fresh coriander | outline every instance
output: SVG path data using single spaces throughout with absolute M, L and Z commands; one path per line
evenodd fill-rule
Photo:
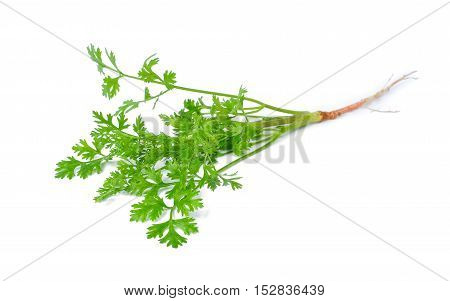
M 204 187 L 214 190 L 220 186 L 228 186 L 234 190 L 242 188 L 236 173 L 229 173 L 229 168 L 267 148 L 283 135 L 311 124 L 334 119 L 347 112 L 353 111 L 380 97 L 401 81 L 407 79 L 410 74 L 401 77 L 373 95 L 343 108 L 328 112 L 317 111 L 313 112 L 291 110 L 267 104 L 247 96 L 247 90 L 241 86 L 237 95 L 185 87 L 176 85 L 176 74 L 168 69 L 161 74 L 154 70 L 160 61 L 154 54 L 147 58 L 136 75 L 126 74 L 118 68 L 115 54 L 105 49 L 106 59 L 100 49 L 90 44 L 87 50 L 90 57 L 97 65 L 98 71 L 103 75 L 102 94 L 110 100 L 119 92 L 121 79 L 143 81 L 146 85 L 142 100 L 126 99 L 114 114 L 92 113 L 97 126 L 91 133 L 91 142 L 83 139 L 72 148 L 76 156 L 71 156 L 57 164 L 56 177 L 71 179 L 76 176 L 83 178 L 102 172 L 104 166 L 114 160 L 116 168 L 103 183 L 94 199 L 97 203 L 123 192 L 140 197 L 140 201 L 132 206 L 130 220 L 137 222 L 150 222 L 146 237 L 159 239 L 160 243 L 176 248 L 187 242 L 186 236 L 199 232 L 192 213 L 204 206 L 200 191 Z M 181 111 L 168 115 L 160 115 L 161 120 L 173 129 L 173 135 L 148 132 L 140 115 L 132 123 L 126 118 L 129 112 L 138 108 L 140 104 L 152 101 L 156 104 L 159 98 L 172 90 L 178 90 L 197 93 L 210 98 L 185 99 Z M 224 166 L 218 166 L 218 159 L 224 156 L 235 156 L 234 160 Z M 278 116 L 267 115 L 267 111 L 277 112 Z

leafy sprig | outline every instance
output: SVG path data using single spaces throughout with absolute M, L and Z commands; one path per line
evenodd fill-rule
M 145 84 L 144 95 L 142 100 L 126 99 L 114 114 L 92 113 L 96 126 L 90 135 L 90 141 L 83 139 L 73 146 L 74 156 L 69 156 L 57 164 L 56 177 L 71 179 L 76 176 L 84 178 L 103 171 L 105 165 L 114 161 L 115 168 L 106 179 L 94 198 L 97 203 L 121 193 L 126 193 L 139 197 L 139 201 L 132 205 L 130 221 L 149 223 L 146 237 L 157 239 L 163 244 L 176 248 L 187 242 L 187 236 L 199 232 L 193 213 L 205 206 L 200 192 L 204 187 L 213 191 L 223 186 L 236 190 L 241 188 L 240 177 L 235 173 L 226 173 L 230 168 L 270 146 L 285 133 L 327 119 L 332 119 L 345 111 L 320 112 L 295 111 L 273 106 L 247 96 L 247 90 L 242 86 L 236 94 L 231 94 L 178 86 L 175 72 L 168 70 L 158 72 L 159 59 L 154 55 L 146 59 L 136 76 L 123 73 L 118 67 L 115 54 L 105 49 L 106 58 L 98 47 L 91 45 L 87 49 L 90 57 L 97 65 L 98 71 L 103 75 L 102 94 L 109 99 L 116 97 L 120 90 L 121 79 L 137 80 Z M 138 116 L 131 124 L 127 117 L 129 112 L 138 108 L 141 103 L 156 102 L 160 97 L 174 89 L 184 91 L 199 93 L 202 97 L 184 100 L 182 108 L 172 114 L 160 116 L 161 121 L 172 129 L 172 135 L 148 132 L 142 117 Z M 232 161 L 221 167 L 218 162 L 221 157 L 233 157 Z M 274 116 L 263 113 L 268 110 L 282 115 Z M 347 111 L 355 109 L 354 105 Z
M 165 87 L 151 96 L 149 85 L 145 88 L 143 100 L 126 99 L 114 114 L 104 114 L 100 112 L 92 112 L 97 127 L 91 132 L 91 143 L 84 138 L 72 148 L 79 159 L 72 156 L 58 163 L 55 177 L 72 179 L 75 175 L 84 178 L 102 171 L 105 164 L 113 160 L 117 161 L 116 168 L 103 183 L 94 199 L 99 202 L 121 193 L 126 193 L 141 197 L 140 201 L 132 206 L 130 221 L 151 223 L 147 233 L 147 238 L 156 238 L 162 243 L 175 248 L 185 243 L 187 236 L 199 231 L 192 213 L 204 207 L 200 191 L 205 187 L 213 191 L 222 186 L 227 186 L 234 190 L 241 188 L 240 178 L 235 173 L 227 175 L 226 170 L 256 150 L 261 150 L 293 126 L 300 126 L 307 116 L 301 112 L 296 112 L 295 121 L 271 124 L 279 117 L 255 118 L 253 115 L 268 107 L 257 100 L 258 107 L 245 105 L 247 91 L 242 86 L 236 95 L 226 95 L 212 92 L 202 93 L 211 96 L 208 101 L 204 98 L 186 99 L 181 110 L 170 115 L 160 115 L 162 122 L 171 127 L 174 135 L 148 132 L 142 119 L 139 115 L 131 125 L 126 116 L 130 111 L 138 108 L 140 103 L 155 101 L 161 96 L 175 88 L 183 90 L 189 89 L 176 86 L 176 75 L 173 71 L 165 70 L 160 76 L 156 70 L 159 60 L 154 54 L 146 59 L 136 76 L 127 75 L 118 68 L 115 54 L 107 49 L 105 59 L 100 49 L 90 45 L 87 52 L 103 76 L 102 94 L 109 99 L 115 97 L 120 90 L 120 79 L 127 78 Z M 237 156 L 236 160 L 221 168 L 217 168 L 218 158 L 233 154 Z

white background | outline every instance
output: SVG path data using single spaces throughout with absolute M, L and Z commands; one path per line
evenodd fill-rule
M 304 163 L 297 149 L 294 163 L 286 157 L 291 140 L 285 138 L 270 150 L 270 155 L 284 154 L 284 161 L 275 163 L 264 156 L 260 162 L 391 244 L 386 244 L 260 165 L 248 162 L 237 166 L 245 187 L 239 191 L 221 189 L 215 192 L 203 191 L 206 208 L 199 213 L 200 232 L 190 238 L 186 246 L 173 250 L 145 238 L 146 225 L 129 223 L 129 204 L 0 284 L 0 299 L 5 300 L 22 300 L 33 297 L 46 300 L 125 299 L 122 287 L 155 285 L 241 287 L 245 299 L 255 296 L 252 287 L 258 284 L 325 284 L 326 294 L 320 300 L 449 299 L 449 283 L 426 268 L 448 279 L 450 275 L 449 134 L 450 4 L 438 12 L 388 42 L 290 104 L 291 109 L 326 110 L 341 107 L 368 95 L 382 87 L 392 74 L 397 76 L 417 69 L 419 80 L 405 82 L 371 107 L 382 110 L 400 110 L 398 114 L 376 113 L 364 109 L 335 121 L 311 126 L 300 137 L 310 162 Z M 247 1 L 30 1 L 7 0 L 7 4 L 82 51 L 90 42 L 114 50 L 123 69 L 134 73 L 148 54 L 159 53 L 162 67 L 175 70 L 180 85 L 234 92 L 244 83 L 251 96 L 280 106 L 443 4 L 439 1 Z M 119 97 L 110 102 L 100 95 L 101 78 L 92 62 L 75 50 L 4 5 L 0 5 L 0 80 L 1 128 L 0 277 L 5 278 L 127 202 L 126 195 L 97 205 L 91 200 L 105 175 L 94 176 L 86 180 L 56 180 L 53 172 L 56 162 L 71 154 L 71 146 L 92 129 L 91 110 L 113 111 L 123 98 L 141 96 L 142 92 L 124 82 Z M 161 101 L 178 108 L 186 94 L 173 93 Z M 140 112 L 149 118 L 167 110 L 161 104 L 154 112 L 149 105 Z M 395 247 L 410 255 L 414 260 L 399 252 Z

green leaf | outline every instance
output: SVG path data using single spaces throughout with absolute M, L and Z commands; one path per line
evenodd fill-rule
M 145 87 L 144 92 L 144 100 L 147 101 L 151 99 L 151 94 L 150 96 L 149 88 L 147 87 Z
M 172 220 L 162 223 L 154 224 L 148 228 L 147 238 L 160 238 L 159 241 L 161 243 L 174 248 L 177 248 L 187 242 L 187 239 L 179 234 L 176 230 L 177 228 L 181 230 L 185 235 L 190 235 L 198 232 L 198 229 L 194 219 L 190 217 L 180 219 Z
M 126 117 L 124 113 L 122 113 L 118 115 L 117 120 L 118 124 L 116 129 L 123 130 L 129 127 L 129 124 L 127 124 L 128 119 Z
M 63 160 L 57 163 L 56 173 L 55 177 L 63 179 L 64 178 L 72 179 L 75 175 L 75 170 L 80 166 L 81 162 L 77 160 L 72 156 L 70 157 L 69 157 L 65 160 Z
M 108 157 L 103 157 L 90 161 L 83 162 L 78 160 L 71 156 L 66 159 L 61 161 L 57 163 L 57 168 L 55 169 L 56 173 L 55 177 L 61 179 L 66 177 L 72 179 L 76 175 L 84 179 L 91 175 L 95 173 L 100 173 L 102 170 L 103 163 L 111 159 Z
M 97 193 L 99 194 L 93 199 L 97 202 L 99 202 L 105 200 L 112 196 L 125 190 L 127 186 L 126 176 L 121 173 L 117 171 L 113 171 L 110 175 L 104 182 L 102 187 L 98 189 Z
M 160 79 L 160 78 L 152 69 L 154 66 L 158 64 L 159 60 L 158 58 L 154 57 L 154 55 L 152 55 L 145 61 L 140 71 L 138 72 L 139 78 L 145 82 L 150 82 L 155 81 Z
M 195 100 L 190 99 L 186 99 L 184 102 L 184 110 L 185 108 L 188 112 L 200 114 L 201 112 L 202 105 L 198 102 L 193 101 Z
M 168 171 L 168 175 L 171 179 L 176 180 L 180 180 L 180 184 L 186 178 L 187 172 L 187 166 L 178 162 L 174 161 L 171 161 L 166 163 L 166 170 Z
M 108 58 L 112 64 L 116 69 L 118 71 L 119 71 L 118 67 L 117 67 L 115 54 L 111 51 L 109 51 L 106 49 L 105 48 L 105 52 Z
M 197 226 L 193 218 L 188 217 L 188 218 L 179 219 L 175 220 L 170 220 L 164 223 L 154 224 L 148 228 L 147 238 L 160 238 L 159 241 L 161 243 L 174 248 L 177 248 L 187 242 L 187 239 L 181 235 L 176 231 L 177 228 L 181 230 L 185 235 L 188 235 L 199 232 Z
M 158 184 L 162 184 L 163 182 L 162 176 L 163 177 L 161 170 L 156 170 L 152 168 L 148 169 L 147 169 L 143 172 L 145 176 L 145 177 L 152 181 L 153 183 Z
M 93 111 L 93 116 L 94 120 L 97 124 L 102 125 L 113 126 L 113 117 L 111 114 L 107 114 L 107 117 L 105 118 L 102 112 Z
M 102 89 L 102 94 L 109 99 L 113 98 L 116 95 L 120 88 L 119 82 L 120 76 L 115 78 L 111 78 L 110 76 L 106 76 L 103 80 Z
M 96 137 L 93 137 L 92 143 L 95 149 L 99 155 L 102 155 L 101 151 L 108 143 L 108 141 L 107 140 Z
M 131 100 L 125 100 L 122 104 L 118 109 L 114 115 L 125 114 L 139 107 L 140 102 Z
M 204 168 L 204 179 L 207 184 L 207 187 L 213 191 L 219 186 L 221 185 L 221 180 L 220 182 L 219 174 L 215 169 L 213 165 L 205 165 Z
M 141 116 L 137 116 L 136 120 L 133 126 L 133 131 L 140 136 L 143 136 L 147 131 L 146 127 L 145 129 L 145 124 Z
M 229 180 L 229 182 L 233 190 L 241 189 L 242 188 L 242 184 L 238 182 L 233 180 Z
M 241 189 L 243 185 L 236 181 L 237 180 L 241 179 L 241 177 L 237 177 L 237 172 L 236 172 L 232 174 L 223 174 L 221 177 L 221 178 L 223 182 L 223 186 L 231 186 L 232 190 L 234 190 Z
M 101 48 L 94 48 L 96 47 L 92 44 L 90 44 L 87 48 L 88 55 L 90 56 L 91 60 L 98 64 L 97 65 L 98 71 L 102 74 L 104 74 L 103 68 L 104 70 L 104 64 L 102 60 L 102 53 L 100 49 Z
M 152 188 L 153 184 L 149 183 L 146 179 L 141 173 L 135 172 L 130 176 L 129 183 L 129 184 L 127 188 L 127 192 L 131 194 L 139 196 L 143 195 L 145 191 L 151 188 Z
M 100 112 L 93 111 L 93 115 L 95 123 L 99 126 L 90 134 L 95 137 L 101 137 L 113 133 L 117 135 L 125 134 L 130 135 L 122 131 L 130 126 L 127 122 L 128 120 L 123 113 L 119 114 L 116 118 L 118 125 L 116 126 L 114 122 L 114 116 L 111 114 L 107 114 L 106 117 Z
M 198 197 L 198 191 L 194 190 L 190 190 L 180 194 L 179 194 L 175 196 L 174 205 L 178 212 L 185 216 L 189 215 L 189 213 L 204 207 L 201 198 Z M 180 199 L 179 196 L 185 194 Z
M 77 174 L 80 178 L 85 179 L 89 176 L 94 174 L 95 173 L 100 173 L 102 170 L 102 160 L 92 160 L 94 161 L 86 162 L 81 162 L 79 169 Z
M 162 214 L 167 208 L 163 200 L 157 195 L 153 193 L 149 193 L 142 202 L 133 205 L 133 210 L 131 210 L 131 214 L 130 221 L 144 222 L 149 220 L 156 221 Z
M 242 101 L 244 97 L 245 99 L 245 95 L 248 91 L 245 87 L 241 86 L 238 93 L 238 98 L 242 99 Z
M 223 178 L 223 186 L 231 186 L 232 190 L 242 189 L 242 184 L 238 182 L 234 179 L 227 179 Z
M 186 238 L 182 236 L 176 231 L 174 226 L 173 223 L 169 223 L 168 228 L 167 234 L 158 241 L 161 243 L 171 247 L 176 248 L 187 242 Z
M 81 139 L 78 144 L 74 145 L 72 148 L 76 154 L 83 158 L 84 159 L 89 160 L 93 160 L 97 155 L 101 155 L 100 150 L 96 148 L 91 147 L 87 142 L 85 139 Z M 96 147 L 100 147 L 98 143 Z
M 184 234 L 189 235 L 194 233 L 198 233 L 198 228 L 196 223 L 194 219 L 190 217 L 186 217 L 181 219 L 173 220 L 173 222 L 176 228 L 178 228 L 182 230 Z
M 168 222 L 154 224 L 146 229 L 148 230 L 147 234 L 147 238 L 157 238 L 157 237 L 161 238 L 164 234 L 167 229 L 168 229 L 170 221 L 166 221 Z
M 167 89 L 172 89 L 176 82 L 176 74 L 172 71 L 166 70 L 163 75 L 163 82 Z

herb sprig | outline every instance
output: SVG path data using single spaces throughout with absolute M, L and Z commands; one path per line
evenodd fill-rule
M 241 188 L 240 177 L 229 171 L 233 166 L 267 148 L 285 134 L 314 123 L 336 118 L 342 114 L 356 109 L 386 93 L 392 86 L 407 78 L 409 74 L 400 78 L 370 97 L 338 110 L 327 112 L 296 111 L 274 106 L 247 96 L 247 90 L 241 86 L 237 94 L 232 94 L 178 86 L 175 72 L 167 70 L 161 73 L 155 71 L 160 60 L 154 55 L 147 58 L 136 75 L 125 74 L 118 66 L 115 54 L 107 49 L 104 53 L 92 44 L 87 49 L 89 56 L 97 65 L 98 71 L 103 75 L 102 94 L 110 100 L 118 94 L 122 79 L 138 80 L 146 84 L 143 97 L 139 100 L 126 99 L 113 115 L 93 111 L 93 117 L 97 127 L 90 133 L 91 141 L 83 139 L 72 147 L 75 155 L 58 162 L 55 177 L 72 179 L 77 176 L 84 179 L 94 174 L 101 173 L 107 163 L 115 164 L 115 168 L 99 189 L 94 199 L 97 203 L 123 192 L 139 197 L 140 201 L 132 205 L 130 221 L 151 223 L 147 230 L 147 238 L 157 238 L 160 243 L 176 248 L 187 242 L 187 236 L 199 232 L 193 213 L 204 206 L 200 191 L 205 187 L 213 191 L 220 186 L 227 186 L 234 190 Z M 170 115 L 160 115 L 161 121 L 172 129 L 173 134 L 148 132 L 140 115 L 133 121 L 128 120 L 127 114 L 144 103 L 152 102 L 156 104 L 159 98 L 172 90 L 178 90 L 197 93 L 203 97 L 184 100 L 182 109 Z M 235 156 L 234 160 L 223 166 L 219 166 L 218 159 L 225 156 Z M 278 116 L 269 116 L 266 111 L 277 112 Z

